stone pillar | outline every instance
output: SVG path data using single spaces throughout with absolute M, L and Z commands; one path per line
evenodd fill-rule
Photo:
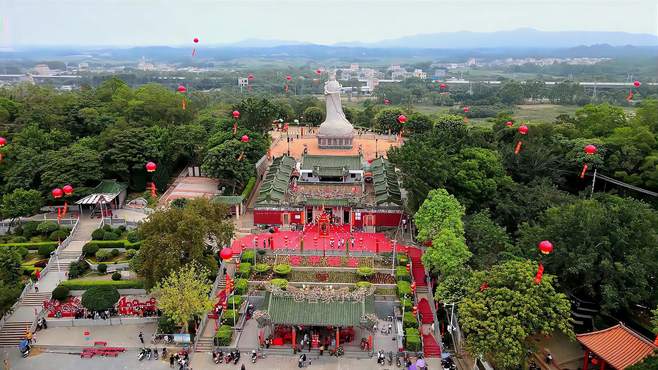
M 588 370 L 589 362 L 589 350 L 586 349 L 584 355 L 584 361 L 583 370 Z

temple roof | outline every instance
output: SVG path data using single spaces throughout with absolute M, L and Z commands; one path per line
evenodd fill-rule
M 297 301 L 292 297 L 276 296 L 268 292 L 266 302 L 271 320 L 272 324 L 303 325 L 332 326 L 359 326 L 365 315 L 374 313 L 374 296 L 367 296 L 363 302 L 351 301 L 339 302 L 341 301 L 311 303 L 307 301 Z
M 609 365 L 615 369 L 622 370 L 635 364 L 654 353 L 658 348 L 650 341 L 622 324 L 619 324 L 612 327 L 591 333 L 579 334 L 576 336 L 578 341 L 592 352 L 602 359 Z
M 285 200 L 285 195 L 289 185 L 291 175 L 295 167 L 296 162 L 294 158 L 287 156 L 274 158 L 272 163 L 268 169 L 260 188 L 256 203 L 259 204 L 279 204 Z
M 363 170 L 363 165 L 361 156 L 335 156 L 313 155 L 305 155 L 302 157 L 301 168 L 303 170 L 310 170 L 315 172 L 318 171 L 320 176 L 343 176 L 343 171 L 358 170 Z
M 108 180 L 103 180 L 93 189 L 91 194 L 77 201 L 76 204 L 83 205 L 94 205 L 100 202 L 110 202 L 114 200 L 121 192 L 125 191 L 128 187 L 126 183 L 117 182 L 116 180 Z
M 373 160 L 370 164 L 370 171 L 372 172 L 376 203 L 378 205 L 392 205 L 390 204 L 402 205 L 401 194 L 396 172 L 394 166 L 382 157 Z

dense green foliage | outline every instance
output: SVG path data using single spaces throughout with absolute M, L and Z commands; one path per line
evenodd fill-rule
M 94 311 L 102 311 L 111 308 L 116 304 L 120 297 L 116 287 L 112 286 L 95 286 L 86 290 L 82 297 L 81 303 L 86 309 Z

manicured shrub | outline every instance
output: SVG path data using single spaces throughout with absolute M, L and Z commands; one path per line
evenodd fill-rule
M 410 283 L 406 281 L 398 281 L 396 285 L 397 289 L 398 295 L 401 298 L 405 296 L 411 296 L 412 293 Z
M 397 254 L 397 262 L 398 266 L 406 266 L 409 262 L 408 256 L 404 254 Z
M 259 249 L 258 248 L 257 253 L 260 256 L 264 256 L 267 252 L 267 251 L 263 249 Z
M 62 241 L 68 237 L 69 233 L 69 231 L 61 229 L 52 232 L 49 237 L 49 240 L 54 241 Z
M 366 288 L 372 286 L 372 283 L 365 281 L 360 281 L 355 284 L 357 288 Z
M 127 240 L 132 243 L 135 243 L 139 241 L 139 235 L 137 231 L 131 231 L 127 233 Z
M 221 320 L 221 324 L 223 325 L 227 325 L 232 327 L 234 324 L 234 322 L 237 323 L 239 316 L 239 315 L 237 310 L 227 309 L 222 313 Z
M 410 282 L 411 281 L 411 277 L 410 273 L 406 270 L 406 267 L 402 266 L 398 266 L 396 269 L 395 274 L 396 280 L 401 281 L 406 281 Z
M 24 243 L 28 242 L 28 239 L 26 237 L 20 236 L 16 236 L 10 239 L 11 244 L 12 243 Z
M 111 231 L 106 231 L 103 236 L 103 240 L 108 241 L 118 240 L 120 238 L 119 234 L 116 233 Z
M 113 281 L 117 281 L 121 280 L 122 276 L 120 272 L 116 271 L 111 275 L 111 277 Z
M 36 229 L 36 231 L 40 234 L 45 235 L 43 236 L 48 235 L 55 231 L 59 229 L 59 225 L 55 222 L 51 221 L 44 221 L 40 223 L 39 223 Z
M 411 299 L 406 298 L 402 298 L 400 301 L 402 306 L 404 307 L 404 311 L 406 312 L 410 312 L 412 310 L 413 304 Z
M 236 294 L 240 295 L 244 295 L 248 290 L 248 279 L 239 278 L 235 280 L 235 284 L 234 286 Z
M 138 252 L 137 250 L 132 250 L 126 250 L 126 256 L 128 259 L 132 259 Z
M 28 254 L 29 252 L 27 248 L 21 247 L 17 247 L 19 248 L 15 248 L 18 252 L 20 254 L 21 258 L 25 258 Z
M 92 232 L 92 240 L 103 240 L 103 238 L 105 234 L 105 230 L 104 230 L 101 228 L 97 229 Z
M 101 228 L 106 232 L 112 232 L 113 230 L 111 225 L 107 224 L 106 224 Z
M 86 290 L 82 297 L 81 303 L 86 308 L 93 311 L 99 311 L 106 310 L 113 307 L 116 304 L 120 297 L 119 293 L 116 287 L 112 286 L 95 286 Z
M 52 298 L 58 301 L 63 302 L 69 295 L 70 291 L 68 287 L 59 285 L 52 292 Z
M 234 305 L 236 309 L 238 309 L 242 302 L 242 296 L 238 295 L 234 295 L 230 297 L 229 297 L 227 301 L 227 307 L 233 309 Z
M 246 278 L 250 275 L 251 271 L 251 263 L 245 262 L 241 262 L 238 271 L 238 275 L 242 277 Z
M 52 252 L 55 251 L 56 247 L 57 246 L 49 245 L 43 245 L 38 248 L 38 254 L 44 257 L 49 257 Z
M 114 287 L 117 289 L 144 289 L 144 281 L 136 279 L 132 280 L 121 280 L 117 281 L 109 280 L 92 280 L 74 279 L 70 280 L 63 281 L 60 285 L 66 286 L 72 290 L 86 290 L 93 287 L 105 287 L 107 286 Z
M 286 289 L 288 284 L 288 280 L 280 278 L 277 278 L 270 280 L 270 283 L 275 286 L 276 286 L 282 289 Z
M 102 274 L 105 274 L 107 271 L 107 265 L 104 263 L 100 263 L 97 267 L 98 272 Z
M 418 329 L 412 328 L 405 328 L 405 349 L 408 351 L 415 352 L 420 351 L 421 347 L 421 340 L 420 335 Z
M 21 233 L 21 235 L 27 239 L 28 239 L 38 234 L 37 229 L 39 222 L 31 221 L 27 222 L 20 227 Z
M 404 316 L 403 317 L 403 324 L 404 328 L 417 328 L 418 326 L 418 322 L 416 316 L 414 316 L 412 312 L 405 312 Z
M 255 254 L 256 253 L 252 250 L 244 250 L 242 253 L 241 257 L 241 261 L 244 262 L 248 262 L 253 263 Z
M 97 261 L 101 262 L 110 259 L 110 258 L 112 254 L 110 250 L 104 249 L 100 249 L 102 250 L 98 250 L 95 255 Z
M 215 340 L 214 341 L 216 346 L 228 346 L 231 344 L 233 333 L 233 328 L 229 325 L 222 325 L 218 330 L 215 336 Z
M 71 279 L 75 279 L 83 275 L 89 268 L 88 264 L 86 262 L 82 261 L 74 261 L 76 262 L 71 262 L 69 266 L 69 278 Z
M 375 272 L 374 268 L 365 266 L 361 267 L 360 266 L 357 270 L 357 275 L 361 277 L 366 279 L 374 274 Z
M 278 264 L 274 266 L 273 271 L 279 276 L 284 277 L 288 275 L 292 270 L 291 266 L 287 264 Z
M 93 243 L 86 243 L 83 247 L 82 251 L 83 255 L 87 257 L 94 256 L 97 252 L 99 250 L 99 246 L 97 244 Z
M 271 268 L 270 265 L 263 263 L 259 263 L 254 266 L 254 272 L 260 274 L 268 272 Z
M 111 255 L 112 257 L 116 257 L 119 256 L 120 252 L 118 249 L 115 248 L 111 250 Z
M 55 248 L 56 248 L 58 244 L 57 242 L 48 241 L 46 242 L 37 242 L 15 243 L 8 243 L 0 244 L 0 248 L 15 248 L 22 247 L 27 249 L 36 251 L 42 246 L 51 246 Z
M 119 234 L 124 233 L 127 229 L 125 225 L 121 225 L 115 230 L 117 230 Z

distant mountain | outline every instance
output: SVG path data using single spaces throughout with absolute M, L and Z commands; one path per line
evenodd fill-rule
M 486 33 L 464 31 L 416 35 L 370 43 L 357 42 L 336 44 L 336 46 L 344 46 L 378 48 L 422 48 L 457 49 L 490 48 L 536 48 L 540 49 L 567 48 L 585 45 L 607 44 L 613 46 L 623 46 L 627 45 L 640 46 L 658 46 L 658 35 L 617 32 L 579 31 L 562 31 L 558 32 L 542 31 L 530 28 L 523 28 L 509 31 L 501 31 Z
M 312 45 L 312 43 L 285 40 L 267 39 L 262 39 L 250 38 L 252 39 L 247 39 L 234 43 L 230 44 L 220 45 L 219 46 L 227 47 L 250 48 L 266 48 L 279 46 L 302 45 Z

